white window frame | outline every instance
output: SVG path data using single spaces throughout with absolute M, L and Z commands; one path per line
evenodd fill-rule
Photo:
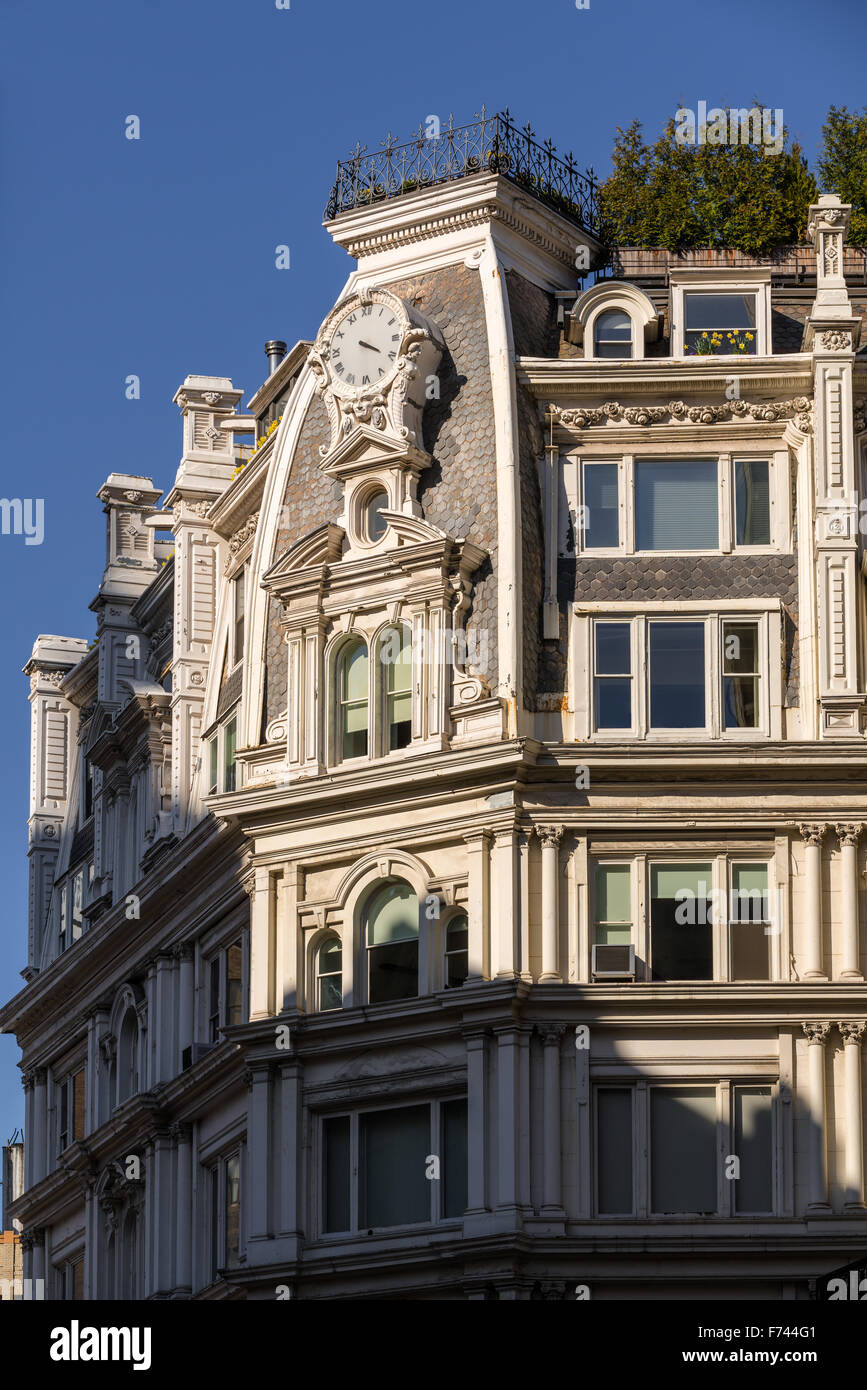
M 593 453 L 586 455 L 572 452 L 561 455 L 562 495 L 565 501 L 564 517 L 569 516 L 573 527 L 574 553 L 565 546 L 563 532 L 557 539 L 558 555 L 637 556 L 646 559 L 669 556 L 688 557 L 707 556 L 792 554 L 790 506 L 789 458 L 788 450 L 754 443 L 723 449 L 673 450 L 670 442 L 658 444 L 651 441 L 637 452 Z M 662 461 L 687 464 L 697 460 L 717 462 L 718 510 L 718 544 L 716 548 L 679 550 L 638 550 L 636 546 L 635 463 Z M 616 464 L 618 468 L 618 498 L 619 530 L 617 547 L 592 547 L 585 544 L 585 530 L 580 524 L 585 504 L 584 465 Z M 762 545 L 738 545 L 735 540 L 737 533 L 735 471 L 737 462 L 768 462 L 769 477 L 770 541 Z
M 770 272 L 766 270 L 738 270 L 735 277 L 728 279 L 718 273 L 703 271 L 690 272 L 681 270 L 671 276 L 671 357 L 692 362 L 719 361 L 727 366 L 744 358 L 741 354 L 715 354 L 709 357 L 685 356 L 685 295 L 692 293 L 715 295 L 728 294 L 754 294 L 756 299 L 756 353 L 748 355 L 747 361 L 771 355 L 771 297 Z
M 588 319 L 584 332 L 585 358 L 603 363 L 613 363 L 644 358 L 644 328 L 636 325 L 636 318 L 630 306 L 623 302 L 613 300 L 609 302 L 604 302 L 594 309 Z M 631 333 L 629 354 L 617 358 L 596 355 L 596 323 L 602 316 L 615 312 L 623 313 L 629 320 Z M 642 350 L 637 353 L 636 348 L 639 342 Z
M 415 642 L 412 622 L 399 617 L 382 623 L 374 630 L 355 629 L 338 637 L 326 653 L 325 668 L 327 673 L 328 709 L 326 728 L 326 766 L 335 769 L 354 769 L 389 760 L 399 760 L 416 752 L 424 740 L 418 735 L 424 724 L 422 713 L 423 683 L 422 662 Z M 368 699 L 367 754 L 347 758 L 342 756 L 340 677 L 343 649 L 353 637 L 366 643 L 368 658 Z M 382 645 L 391 630 L 406 628 L 412 653 L 411 696 L 411 733 L 409 743 L 402 748 L 389 749 L 388 703 L 385 674 L 380 657 Z
M 770 970 L 768 984 L 782 980 L 782 902 L 774 851 L 767 848 L 722 849 L 714 845 L 694 845 L 671 850 L 649 847 L 638 854 L 620 853 L 606 849 L 592 850 L 588 858 L 588 879 L 587 980 L 592 981 L 591 965 L 596 923 L 595 888 L 597 867 L 622 866 L 630 868 L 631 943 L 636 951 L 636 981 L 661 985 L 726 984 L 748 983 L 733 979 L 730 925 L 732 867 L 737 864 L 752 863 L 765 865 L 774 930 L 769 934 Z M 706 981 L 652 981 L 652 936 L 650 916 L 652 869 L 661 865 L 670 866 L 679 862 L 690 864 L 706 862 L 711 866 L 711 886 L 716 893 L 717 919 L 712 924 L 712 978 Z M 594 981 L 594 987 L 606 987 L 606 981 Z
M 235 705 L 203 741 L 204 745 L 202 764 L 205 797 L 225 794 L 227 790 L 226 785 L 226 757 L 225 753 L 226 733 L 230 725 L 234 722 L 236 726 L 235 739 L 235 785 L 233 791 L 240 790 L 240 765 L 237 759 L 239 725 L 240 721 L 240 705 Z M 211 778 L 211 768 L 212 748 L 216 744 L 217 752 L 217 786 L 213 788 Z
M 249 563 L 245 562 L 233 574 L 229 584 L 230 592 L 229 615 L 229 648 L 230 652 L 229 669 L 233 670 L 243 659 L 249 615 Z M 237 620 L 236 616 L 238 585 L 241 581 L 244 586 L 244 637 L 241 644 L 241 650 L 237 651 Z
M 728 1069 L 727 1077 L 720 1078 L 718 1068 L 711 1072 L 713 1064 L 700 1062 L 685 1075 L 676 1077 L 653 1074 L 638 1081 L 620 1064 L 597 1066 L 592 1073 L 592 1151 L 590 1172 L 593 1216 L 595 1220 L 618 1223 L 645 1220 L 664 1223 L 702 1221 L 717 1219 L 751 1222 L 784 1214 L 784 1185 L 783 1176 L 784 1148 L 779 1075 L 769 1075 L 767 1067 L 748 1062 Z M 650 1090 L 656 1088 L 691 1088 L 714 1089 L 716 1097 L 716 1211 L 712 1213 L 658 1213 L 651 1210 L 651 1179 L 652 1147 Z M 771 1133 L 770 1147 L 772 1211 L 740 1214 L 736 1210 L 736 1182 L 725 1177 L 725 1160 L 734 1153 L 736 1116 L 734 1094 L 737 1087 L 767 1087 L 770 1091 Z M 599 1154 L 597 1093 L 601 1089 L 624 1089 L 632 1091 L 632 1145 L 633 1211 L 624 1215 L 599 1212 Z
M 782 738 L 782 668 L 776 654 L 782 655 L 783 627 L 782 603 L 777 597 L 708 602 L 697 600 L 664 601 L 648 604 L 633 600 L 573 604 L 571 686 L 574 696 L 576 740 L 605 743 L 633 739 L 650 742 L 725 740 L 739 742 L 758 742 Z M 654 621 L 680 621 L 705 623 L 705 725 L 700 728 L 674 729 L 651 729 L 649 724 L 650 682 L 648 625 Z M 633 624 L 632 724 L 630 729 L 597 730 L 595 706 L 595 624 L 627 619 Z M 756 729 L 723 728 L 722 624 L 735 621 L 757 622 L 759 630 L 759 720 Z

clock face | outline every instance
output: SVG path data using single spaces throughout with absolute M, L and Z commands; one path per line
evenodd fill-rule
M 355 391 L 378 385 L 390 377 L 396 366 L 401 341 L 404 335 L 404 322 L 389 306 L 375 303 L 359 305 L 348 311 L 338 322 L 331 335 L 330 348 L 330 368 L 335 385 Z

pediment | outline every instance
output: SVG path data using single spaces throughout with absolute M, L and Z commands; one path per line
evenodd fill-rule
M 446 540 L 450 539 L 445 531 L 418 517 L 399 512 L 383 509 L 382 516 L 387 521 L 399 544 L 404 545 L 421 544 L 436 540 Z
M 333 563 L 341 558 L 345 531 L 333 522 L 327 522 L 291 546 L 269 569 L 262 578 L 263 587 L 272 587 L 283 578 L 314 566 Z
M 321 466 L 326 474 L 343 479 L 370 468 L 380 468 L 384 465 L 407 467 L 418 473 L 430 463 L 430 455 L 408 442 L 384 433 L 365 423 L 360 423 L 347 433 L 335 447 L 329 450 Z

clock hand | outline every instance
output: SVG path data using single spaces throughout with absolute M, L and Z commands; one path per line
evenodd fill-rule
M 363 340 L 359 340 L 359 345 L 363 347 L 368 348 L 378 353 L 379 353 L 379 349 Z

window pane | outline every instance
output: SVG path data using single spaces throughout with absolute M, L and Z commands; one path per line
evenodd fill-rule
M 431 1209 L 430 1183 L 426 1176 L 426 1158 L 431 1138 L 429 1106 L 423 1105 L 398 1110 L 374 1112 L 360 1116 L 362 1226 L 370 1228 L 429 1222 Z
M 402 881 L 386 884 L 374 892 L 368 902 L 365 912 L 367 931 L 367 941 L 369 945 L 408 940 L 419 937 L 419 910 L 418 899 L 410 886 Z
M 218 740 L 214 736 L 209 743 L 209 794 L 216 793 L 218 786 Z
M 773 1207 L 772 1140 L 772 1099 L 770 1087 L 739 1087 L 734 1088 L 735 1151 L 740 1161 L 740 1175 L 735 1184 L 735 1210 L 738 1214 L 771 1212 Z
M 687 330 L 704 329 L 754 329 L 756 325 L 756 313 L 755 296 L 739 294 L 712 294 L 690 293 L 685 296 L 685 317 Z
M 365 756 L 368 750 L 367 739 L 368 717 L 368 656 L 366 644 L 358 641 L 344 651 L 340 663 L 341 733 L 341 748 L 343 758 Z
M 371 947 L 369 954 L 369 1003 L 374 1004 L 394 1001 L 415 997 L 418 992 L 418 940 Z
M 460 1099 L 444 1103 L 441 1108 L 443 1162 L 442 1167 L 443 1186 L 441 1212 L 442 1217 L 458 1217 L 463 1215 L 467 1205 L 467 1100 Z
M 713 961 L 711 908 L 712 866 L 708 864 L 684 864 L 651 867 L 651 939 L 652 977 L 656 980 L 694 980 L 711 979 L 713 975 Z
M 758 626 L 753 624 L 724 623 L 723 628 L 723 657 L 724 667 L 723 690 L 724 719 L 726 728 L 758 728 L 759 716 L 759 676 L 758 672 L 759 652 Z
M 599 865 L 596 870 L 596 921 L 631 923 L 631 871 L 629 865 Z
M 767 461 L 738 461 L 735 466 L 736 520 L 736 544 L 741 545 L 770 545 L 770 519 L 769 466 Z
M 667 1214 L 715 1213 L 717 1209 L 716 1178 L 716 1096 L 714 1088 L 671 1088 L 651 1087 L 650 1092 L 651 1185 L 651 1208 L 654 1213 Z
M 597 1206 L 599 1214 L 630 1214 L 633 1209 L 632 1117 L 632 1092 L 625 1088 L 603 1088 L 596 1091 L 597 1123 Z
M 238 1266 L 240 1259 L 240 1159 L 238 1154 L 226 1159 L 226 1266 L 231 1269 Z
M 450 988 L 462 986 L 468 975 L 468 921 L 464 913 L 452 918 L 447 927 L 446 934 L 445 985 Z
M 584 548 L 617 548 L 619 543 L 618 464 L 585 464 L 583 472 L 584 486 Z
M 674 462 L 636 462 L 635 467 L 636 549 L 641 550 L 713 550 L 719 547 L 719 510 L 716 460 Z
M 343 667 L 343 699 L 349 701 L 367 700 L 368 686 L 368 672 L 367 649 L 363 643 L 358 643 L 344 656 Z
M 350 1230 L 350 1116 L 342 1116 L 324 1120 L 323 1128 L 324 1165 L 323 1186 L 323 1230 L 328 1233 Z
M 632 331 L 631 320 L 625 312 L 617 310 L 600 314 L 595 323 L 594 335 L 596 356 L 601 357 L 627 358 L 632 356 L 631 341 Z
M 237 942 L 230 946 L 226 953 L 227 986 L 226 1023 L 231 1026 L 238 1024 L 242 1021 L 242 950 L 241 943 Z
M 596 726 L 598 730 L 613 729 L 629 729 L 631 725 L 631 682 L 627 679 L 597 679 L 594 683 L 594 694 L 596 713 Z
M 649 631 L 650 659 L 650 727 L 658 729 L 704 728 L 705 724 L 705 629 L 703 623 L 672 623 L 652 622 Z
M 378 541 L 384 534 L 387 529 L 387 523 L 381 512 L 388 509 L 388 494 L 383 490 L 375 493 L 371 496 L 365 506 L 365 530 L 370 543 Z
M 770 937 L 764 926 L 770 922 L 770 903 L 768 893 L 768 869 L 766 864 L 742 864 L 732 866 L 729 910 L 732 978 L 736 980 L 770 980 Z
M 235 718 L 227 724 L 224 734 L 224 790 L 228 792 L 235 790 L 236 777 L 235 756 L 237 732 L 237 724 Z
M 595 626 L 596 658 L 596 675 L 631 675 L 630 636 L 630 625 L 626 623 L 609 623 L 597 622 Z

